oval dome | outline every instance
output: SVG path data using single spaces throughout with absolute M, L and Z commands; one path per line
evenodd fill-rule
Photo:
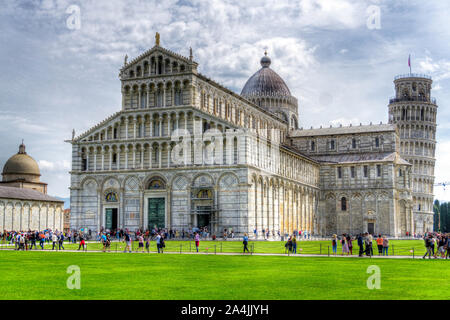
M 8 159 L 3 168 L 3 174 L 5 179 L 5 175 L 27 175 L 40 176 L 40 172 L 39 167 L 36 161 L 30 156 L 26 154 L 25 150 L 25 146 L 22 144 L 19 149 L 19 152 Z
M 244 86 L 241 93 L 242 96 L 252 96 L 256 95 L 261 96 L 270 96 L 274 95 L 279 96 L 292 96 L 289 89 L 281 77 L 274 71 L 270 67 L 271 61 L 266 52 L 265 55 L 260 61 L 262 68 L 256 72 L 253 76 L 250 77 Z

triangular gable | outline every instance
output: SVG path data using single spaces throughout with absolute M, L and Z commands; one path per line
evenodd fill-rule
M 160 53 L 170 57 L 173 59 L 178 60 L 178 61 L 188 65 L 192 65 L 197 68 L 198 64 L 198 63 L 193 60 L 191 60 L 188 58 L 169 50 L 157 45 L 154 46 L 154 47 L 148 50 L 132 60 L 125 65 L 120 69 L 120 73 L 122 74 L 124 72 L 128 69 L 138 64 L 144 59 L 154 54 L 155 53 Z
M 91 128 L 84 132 L 74 139 L 74 141 L 78 142 L 87 137 L 94 132 L 110 122 L 121 115 L 122 111 L 119 111 L 110 116 Z

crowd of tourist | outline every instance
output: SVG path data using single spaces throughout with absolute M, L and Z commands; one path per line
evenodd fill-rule
M 194 228 L 178 230 L 154 228 L 150 230 L 137 230 L 132 232 L 127 229 L 109 230 L 102 229 L 97 235 L 97 240 L 103 244 L 103 251 L 111 251 L 111 243 L 114 239 L 124 243 L 124 252 L 133 252 L 133 241 L 139 242 L 135 251 L 150 252 L 150 241 L 155 241 L 157 252 L 163 254 L 166 240 L 177 239 L 185 239 L 194 241 L 196 252 L 199 252 L 199 244 L 201 239 L 208 239 L 210 235 L 208 229 L 204 228 Z M 46 244 L 51 246 L 52 250 L 64 250 L 64 241 L 75 244 L 79 242 L 78 250 L 87 250 L 86 240 L 91 239 L 92 231 L 82 229 L 65 232 L 48 229 L 40 231 L 6 231 L 0 232 L 0 239 L 3 244 L 14 245 L 14 250 L 35 250 L 39 248 L 43 251 Z M 331 241 L 332 255 L 338 255 L 338 245 L 341 249 L 340 254 L 349 256 L 358 253 L 358 257 L 367 256 L 374 256 L 374 249 L 379 256 L 388 256 L 390 244 L 388 238 L 384 235 L 373 235 L 366 232 L 353 236 L 349 234 L 333 235 Z M 430 232 L 422 236 L 426 252 L 423 257 L 448 259 L 450 255 L 450 234 Z M 287 253 L 297 254 L 298 241 L 306 237 L 305 233 L 294 231 L 292 235 L 288 236 L 285 246 Z M 234 233 L 232 229 L 223 229 L 223 239 L 234 238 Z M 243 240 L 243 253 L 248 252 L 249 236 L 244 233 Z M 265 238 L 271 235 L 269 230 L 264 230 Z M 258 232 L 255 227 L 254 233 L 256 239 Z
M 28 250 L 37 249 L 37 243 L 41 249 L 44 250 L 45 244 L 52 244 L 52 250 L 64 250 L 64 242 L 67 238 L 67 234 L 57 230 L 53 231 L 50 229 L 46 229 L 41 231 L 8 231 L 0 232 L 0 236 L 1 242 L 7 244 L 14 245 L 15 250 Z

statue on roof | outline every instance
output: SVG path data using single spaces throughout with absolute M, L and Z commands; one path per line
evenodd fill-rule
M 126 53 L 124 60 L 124 65 L 127 65 L 128 56 Z
M 74 140 L 75 136 L 75 129 L 73 129 L 72 134 L 72 140 Z
M 160 45 L 160 34 L 157 32 L 156 31 L 155 38 L 155 45 L 158 46 Z

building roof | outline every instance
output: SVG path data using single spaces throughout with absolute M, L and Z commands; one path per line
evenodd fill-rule
M 64 203 L 64 201 L 58 199 L 45 194 L 33 189 L 20 188 L 12 187 L 0 186 L 0 198 L 7 199 L 27 200 L 44 201 L 53 202 Z
M 340 127 L 320 128 L 310 129 L 299 129 L 295 130 L 290 133 L 290 137 L 302 137 L 319 136 L 332 135 L 355 134 L 365 133 L 380 132 L 393 132 L 397 130 L 395 124 L 381 124 L 373 125 L 371 124 L 369 125 L 350 126 Z
M 3 168 L 3 181 L 8 181 L 7 175 L 11 174 L 18 175 L 29 175 L 40 176 L 40 172 L 39 167 L 36 161 L 30 156 L 25 152 L 25 145 L 22 143 L 19 147 L 19 152 L 8 159 Z M 23 178 L 27 181 L 27 176 Z
M 241 95 L 246 97 L 251 96 L 286 96 L 290 97 L 291 95 L 290 91 L 283 79 L 274 71 L 270 67 L 271 60 L 266 54 L 261 60 L 261 64 L 262 68 L 249 78 L 242 90 Z
M 393 162 L 397 164 L 407 165 L 411 165 L 410 163 L 400 157 L 397 152 L 386 152 L 376 153 L 373 152 L 369 153 L 347 154 L 325 155 L 320 155 L 316 156 L 310 155 L 311 158 L 319 162 L 326 163 L 340 163 L 344 164 L 348 163 L 367 162 Z

